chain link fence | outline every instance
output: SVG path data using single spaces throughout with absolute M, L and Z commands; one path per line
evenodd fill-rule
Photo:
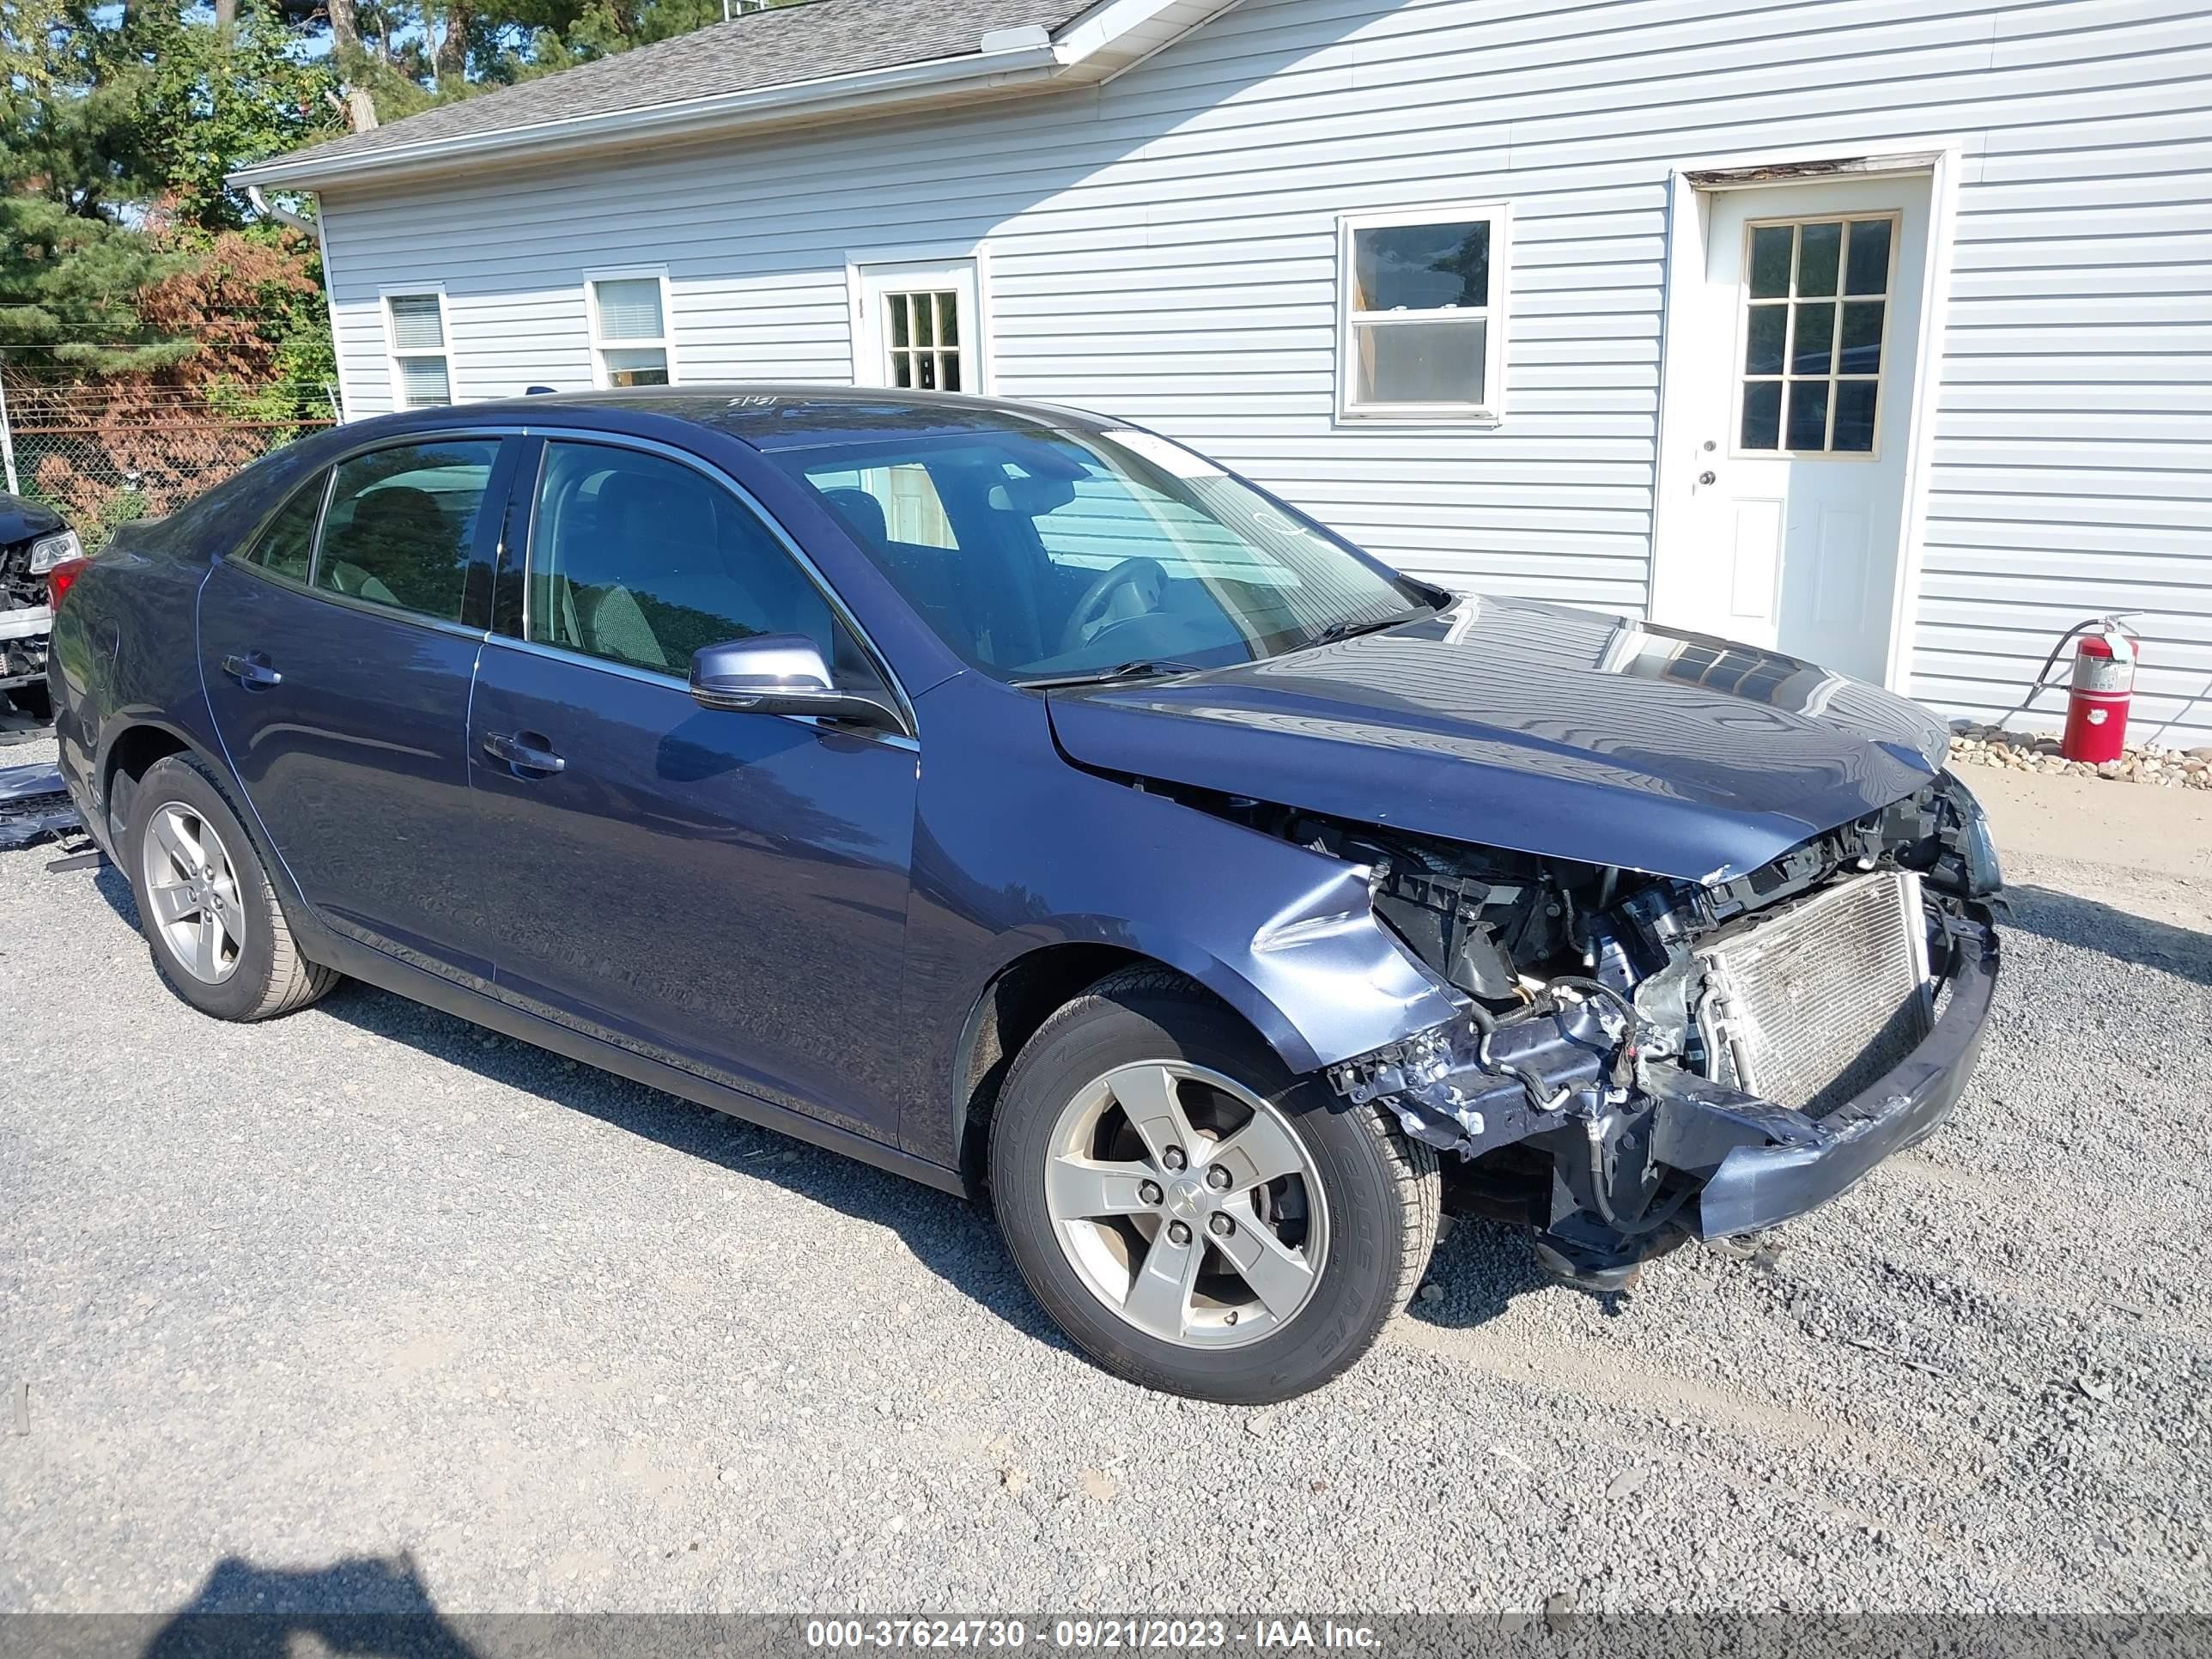
M 0 462 L 7 490 L 48 502 L 76 529 L 88 552 L 98 550 L 122 522 L 167 514 L 265 453 L 338 420 L 336 389 L 326 382 L 275 383 L 236 390 L 187 390 L 139 385 L 58 385 L 9 376 L 0 380 Z

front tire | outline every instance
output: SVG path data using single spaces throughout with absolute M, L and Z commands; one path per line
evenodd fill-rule
M 212 1017 L 237 1021 L 259 1020 L 296 1010 L 324 996 L 340 976 L 301 955 L 252 842 L 211 772 L 195 757 L 179 753 L 155 763 L 131 792 L 122 849 L 149 948 L 161 977 L 182 1000 Z
M 992 1127 L 989 1180 L 1002 1231 L 1027 1284 L 1070 1339 L 1105 1368 L 1147 1387 L 1231 1404 L 1273 1403 L 1318 1388 L 1357 1362 L 1417 1286 L 1435 1242 L 1441 1190 L 1434 1151 L 1407 1140 L 1372 1108 L 1346 1105 L 1317 1079 L 1296 1077 L 1238 1016 L 1186 980 L 1159 969 L 1133 969 L 1110 977 L 1055 1013 L 1022 1050 L 1008 1078 Z

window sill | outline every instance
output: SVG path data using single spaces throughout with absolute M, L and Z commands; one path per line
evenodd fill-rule
M 1406 405 L 1339 406 L 1334 422 L 1340 426 L 1437 427 L 1441 426 L 1492 428 L 1502 426 L 1504 420 L 1501 411 L 1484 408 L 1409 404 Z

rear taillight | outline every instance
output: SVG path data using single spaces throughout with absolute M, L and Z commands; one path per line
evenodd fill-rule
M 80 556 L 65 560 L 52 567 L 46 573 L 50 608 L 58 612 L 64 598 L 82 571 L 88 568 L 91 561 L 88 557 Z

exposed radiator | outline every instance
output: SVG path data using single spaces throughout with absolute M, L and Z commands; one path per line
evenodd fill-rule
M 1911 872 L 1882 872 L 1854 878 L 1759 918 L 1696 953 L 1707 969 L 1706 996 L 1699 1012 L 1716 1079 L 1759 1097 L 1819 1115 L 1864 1090 L 1904 1059 L 1930 1031 L 1933 1012 L 1919 877 Z

